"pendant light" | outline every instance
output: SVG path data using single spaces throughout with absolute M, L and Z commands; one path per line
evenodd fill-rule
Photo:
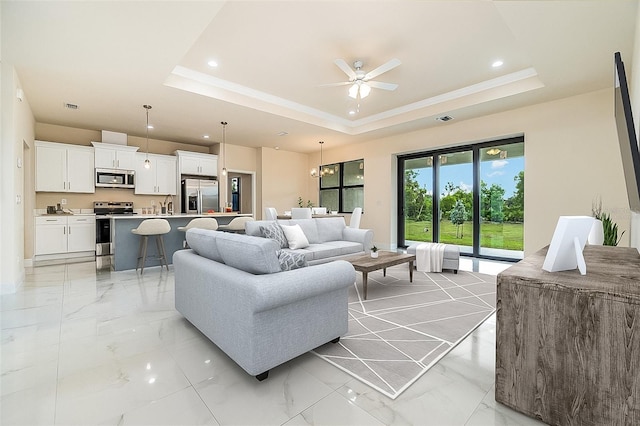
M 321 171 L 319 173 L 317 168 L 313 168 L 310 173 L 312 177 L 321 177 L 325 175 L 326 174 L 334 174 L 334 170 L 332 169 L 327 168 L 323 168 L 323 147 L 324 141 L 319 141 L 321 154 L 319 170 Z
M 226 162 L 226 127 L 228 123 L 224 121 L 221 122 L 221 123 L 223 127 L 223 144 L 222 163 L 223 167 L 222 171 L 222 175 L 225 176 L 227 175 Z
M 151 165 L 151 163 L 148 157 L 149 151 L 149 134 L 148 136 L 149 130 L 149 110 L 153 107 L 149 105 L 143 105 L 143 106 L 146 110 L 146 158 L 144 164 L 144 168 L 146 169 L 150 169 Z

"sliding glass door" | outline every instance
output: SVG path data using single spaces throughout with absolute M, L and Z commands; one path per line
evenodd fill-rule
M 524 142 L 485 147 L 479 150 L 480 186 L 480 241 L 479 254 L 492 257 L 502 257 L 522 259 L 524 247 Z
M 462 253 L 473 254 L 473 248 L 473 150 L 464 150 L 439 155 L 439 220 L 440 234 L 439 242 L 458 245 Z
M 398 204 L 398 246 L 407 246 L 415 242 L 440 242 L 459 246 L 461 253 L 484 257 L 512 259 L 523 258 L 524 200 L 524 143 L 521 137 L 462 147 L 414 154 L 399 157 L 398 168 L 399 173 Z

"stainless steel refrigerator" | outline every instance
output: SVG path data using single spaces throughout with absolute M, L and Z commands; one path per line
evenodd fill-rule
M 200 214 L 211 212 L 219 212 L 219 189 L 217 180 L 206 180 L 187 178 L 181 180 L 182 192 L 182 212 Z

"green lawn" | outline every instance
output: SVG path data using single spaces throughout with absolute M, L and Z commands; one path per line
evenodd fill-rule
M 481 225 L 481 247 L 523 251 L 523 223 L 498 223 L 486 222 Z M 471 222 L 466 222 L 460 227 L 464 231 L 461 238 L 456 238 L 456 226 L 446 219 L 440 223 L 440 242 L 468 246 L 472 246 L 472 235 L 473 231 Z M 415 221 L 407 220 L 405 223 L 405 240 L 420 241 L 432 241 L 432 235 L 431 222 L 423 221 Z

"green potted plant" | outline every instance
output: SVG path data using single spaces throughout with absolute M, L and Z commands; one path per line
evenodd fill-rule
M 371 257 L 373 258 L 377 258 L 378 256 L 378 248 L 374 245 L 373 245 L 370 250 L 371 250 Z
M 601 244 L 608 246 L 617 246 L 625 232 L 624 230 L 618 239 L 618 225 L 612 221 L 610 215 L 602 212 L 602 201 L 599 199 L 592 204 L 592 213 L 596 220 L 600 221 L 602 224 L 602 235 L 596 238 L 596 242 L 592 241 L 592 234 L 589 239 L 590 244 L 599 244 L 601 239 L 602 240 Z

